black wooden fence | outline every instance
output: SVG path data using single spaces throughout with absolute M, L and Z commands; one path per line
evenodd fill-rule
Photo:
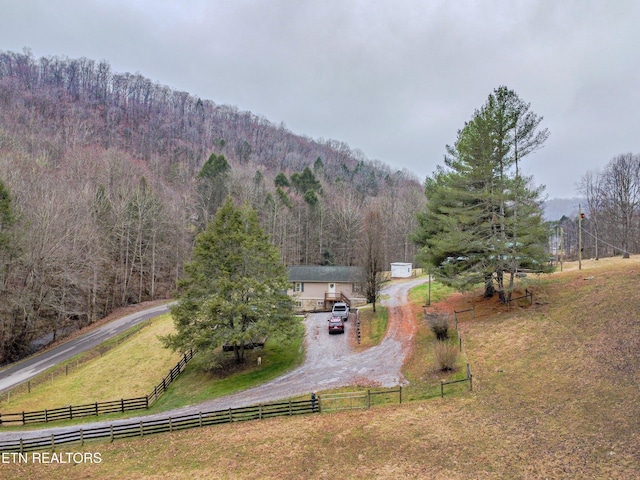
M 462 379 L 457 380 L 447 381 L 441 380 L 440 385 L 441 393 L 441 397 L 444 397 L 445 390 L 444 387 L 446 385 L 455 384 L 463 382 L 469 382 L 469 390 L 472 391 L 473 389 L 473 376 L 471 372 L 469 364 L 467 362 L 466 367 L 467 377 Z
M 190 349 L 169 372 L 167 376 L 157 385 L 151 393 L 143 397 L 124 399 L 73 406 L 71 405 L 63 407 L 30 412 L 10 413 L 0 413 L 0 425 L 18 423 L 23 425 L 37 423 L 47 423 L 53 421 L 64 420 L 115 413 L 147 409 L 157 401 L 159 397 L 186 367 L 189 361 L 193 358 L 194 352 Z
M 246 407 L 228 409 L 159 419 L 142 420 L 123 424 L 77 430 L 33 438 L 4 441 L 0 441 L 0 452 L 22 452 L 45 449 L 52 449 L 58 446 L 73 444 L 82 444 L 91 440 L 108 440 L 112 442 L 116 439 L 139 437 L 152 434 L 168 432 L 234 422 L 263 419 L 278 416 L 289 416 L 319 412 L 318 406 L 313 406 L 311 400 L 290 401 Z
M 114 440 L 182 430 L 242 421 L 257 420 L 280 416 L 290 416 L 344 409 L 340 408 L 323 407 L 327 401 L 331 402 L 330 396 L 324 396 L 294 401 L 283 401 L 274 403 L 228 409 L 155 419 L 141 420 L 115 425 L 75 430 L 30 438 L 21 438 L 16 440 L 0 441 L 0 452 L 23 452 L 46 449 L 72 444 L 82 445 L 86 442 L 94 440 L 106 440 L 113 442 Z M 372 406 L 372 396 L 398 397 L 398 403 L 402 403 L 402 387 L 391 389 L 341 394 L 341 399 L 351 396 L 357 399 L 367 398 L 366 409 Z

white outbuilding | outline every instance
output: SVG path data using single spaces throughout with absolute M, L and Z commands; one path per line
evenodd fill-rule
M 391 266 L 391 278 L 410 278 L 412 275 L 412 263 L 395 262 L 390 264 Z

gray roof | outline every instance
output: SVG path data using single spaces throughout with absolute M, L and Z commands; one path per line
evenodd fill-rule
M 363 271 L 361 267 L 345 266 L 292 266 L 288 268 L 288 277 L 290 281 L 295 282 L 343 282 L 358 283 L 363 281 Z

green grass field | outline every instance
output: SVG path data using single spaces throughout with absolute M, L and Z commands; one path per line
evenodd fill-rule
M 167 314 L 156 318 L 145 328 L 134 327 L 134 331 L 127 339 L 97 358 L 82 362 L 76 367 L 76 361 L 72 359 L 69 363 L 72 367 L 67 375 L 63 366 L 57 368 L 55 374 L 45 373 L 30 391 L 20 388 L 18 393 L 3 394 L 0 404 L 0 413 L 11 413 L 37 411 L 73 405 L 141 397 L 151 393 L 155 387 L 180 360 L 182 356 L 163 347 L 158 337 L 174 331 L 173 319 Z M 148 413 L 157 412 L 192 404 L 222 396 L 260 384 L 273 379 L 300 364 L 304 358 L 302 343 L 304 331 L 300 321 L 291 342 L 281 343 L 269 340 L 263 349 L 245 352 L 245 364 L 241 369 L 230 362 L 218 371 L 204 372 L 199 367 L 197 353 L 184 371 L 152 407 Z M 139 410 L 123 414 L 111 414 L 100 419 L 111 419 L 139 415 Z M 87 421 L 81 418 L 73 421 L 56 422 L 56 425 L 70 425 Z M 255 360 L 258 355 L 262 357 L 259 368 Z M 35 429 L 43 426 L 36 424 Z
M 142 328 L 116 347 L 92 360 L 81 363 L 76 367 L 76 361 L 72 359 L 68 363 L 71 367 L 67 376 L 59 367 L 57 374 L 45 373 L 37 384 L 28 392 L 21 388 L 18 394 L 3 394 L 0 400 L 0 412 L 34 411 L 72 405 L 79 405 L 97 402 L 144 396 L 152 392 L 154 387 L 179 361 L 180 355 L 162 347 L 158 337 L 174 331 L 172 318 L 167 314 L 156 318 L 149 325 Z

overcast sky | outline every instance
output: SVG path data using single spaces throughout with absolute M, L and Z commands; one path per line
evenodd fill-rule
M 445 146 L 454 142 L 458 131 L 497 86 L 506 85 L 528 103 L 552 134 L 543 149 L 524 160 L 524 168 L 551 198 L 575 196 L 577 183 L 587 171 L 601 168 L 618 153 L 640 152 L 640 0 L 591 1 L 585 0 L 516 1 L 394 0 L 381 1 L 319 0 L 0 0 L 0 50 L 20 51 L 27 46 L 36 58 L 53 55 L 108 61 L 114 72 L 138 72 L 155 82 L 223 104 L 234 105 L 308 137 L 340 140 L 372 159 L 413 172 L 422 180 L 442 162 Z

